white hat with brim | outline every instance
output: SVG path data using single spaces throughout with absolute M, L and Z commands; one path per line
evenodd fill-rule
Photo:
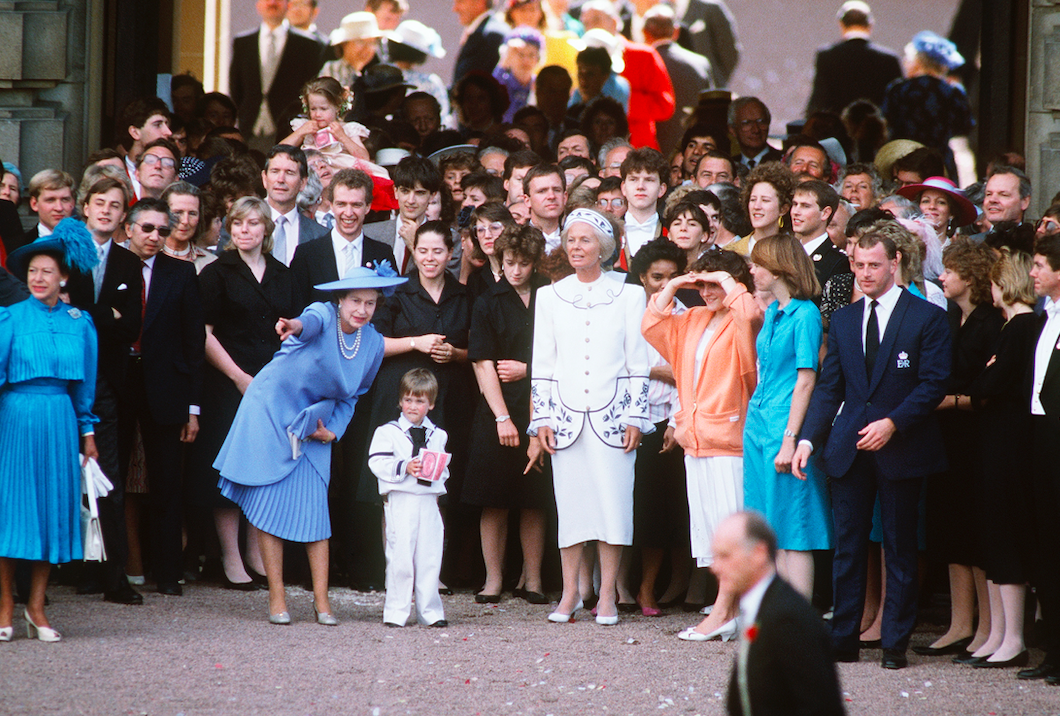
M 314 288 L 321 291 L 347 291 L 361 289 L 382 289 L 391 288 L 407 282 L 407 278 L 395 275 L 381 275 L 374 270 L 366 267 L 358 267 L 351 270 L 347 276 L 338 280 L 321 284 L 315 285 Z M 386 260 L 379 262 L 381 269 L 385 263 L 387 271 L 394 272 Z
M 897 139 L 888 142 L 881 147 L 874 158 L 874 165 L 881 178 L 886 182 L 891 180 L 891 169 L 897 160 L 925 146 L 919 142 L 907 139 Z
M 572 38 L 567 41 L 579 52 L 591 47 L 598 47 L 606 50 L 611 58 L 612 70 L 615 74 L 621 74 L 624 69 L 623 48 L 620 40 L 614 35 L 601 28 L 588 29 L 581 38 Z
M 442 45 L 440 34 L 432 28 L 416 20 L 406 20 L 399 24 L 395 30 L 383 33 L 388 40 L 402 44 L 424 54 L 440 59 L 446 57 L 446 51 Z
M 331 32 L 329 37 L 331 46 L 336 46 L 348 41 L 360 39 L 378 39 L 384 34 L 379 30 L 377 20 L 373 13 L 365 11 L 360 11 L 346 15 L 342 20 L 339 27 Z

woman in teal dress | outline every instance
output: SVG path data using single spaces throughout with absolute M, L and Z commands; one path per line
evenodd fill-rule
M 24 613 L 29 637 L 49 642 L 60 641 L 60 634 L 51 628 L 44 611 L 45 590 L 51 565 L 83 559 L 80 519 L 81 490 L 79 436 L 84 457 L 98 457 L 92 432 L 97 419 L 92 412 L 96 385 L 97 336 L 90 316 L 58 299 L 73 266 L 88 272 L 98 260 L 89 232 L 75 219 L 64 219 L 52 235 L 20 248 L 9 256 L 9 266 L 15 275 L 26 280 L 31 297 L 0 312 L 0 542 L 0 643 L 13 637 L 15 559 L 33 562 L 30 593 Z
M 814 568 L 812 551 L 832 547 L 832 521 L 825 477 L 813 462 L 808 467 L 806 480 L 797 479 L 791 472 L 791 460 L 814 386 L 822 337 L 821 314 L 811 299 L 821 291 L 812 264 L 800 242 L 788 233 L 759 240 L 752 252 L 752 272 L 757 290 L 776 298 L 766 309 L 763 326 L 757 337 L 758 384 L 749 404 L 744 436 L 744 483 L 745 507 L 763 513 L 777 533 L 779 552 L 777 559 L 778 573 L 809 599 L 812 595 Z
M 343 279 L 314 287 L 332 293 L 332 302 L 311 304 L 297 319 L 280 318 L 275 327 L 283 343 L 273 359 L 254 377 L 243 396 L 231 428 L 213 465 L 220 474 L 220 493 L 240 507 L 250 523 L 259 530 L 262 555 L 269 586 L 270 623 L 289 624 L 282 573 L 284 540 L 306 544 L 312 578 L 317 623 L 329 626 L 337 625 L 328 600 L 329 539 L 331 532 L 328 504 L 332 443 L 345 433 L 358 399 L 371 387 L 383 358 L 384 339 L 370 324 L 381 290 L 406 282 L 395 274 L 386 261 L 375 270 L 356 268 Z

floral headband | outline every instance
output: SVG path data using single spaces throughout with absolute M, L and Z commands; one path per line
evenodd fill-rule
M 350 110 L 352 106 L 352 92 L 343 87 L 343 94 L 337 109 L 338 112 L 340 122 Z M 305 116 L 308 117 L 310 111 L 308 105 L 308 94 L 302 97 L 302 109 Z M 319 92 L 309 93 L 312 94 L 320 94 L 326 96 Z
M 603 232 L 613 239 L 614 233 L 611 223 L 598 212 L 584 208 L 578 208 L 569 213 L 563 225 L 563 231 L 567 231 L 572 224 L 580 222 L 585 223 Z

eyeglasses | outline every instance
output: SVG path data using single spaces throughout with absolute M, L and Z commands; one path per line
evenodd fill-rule
M 156 225 L 148 223 L 143 223 L 131 222 L 135 225 L 139 226 L 145 234 L 150 234 L 157 231 L 158 235 L 163 238 L 170 236 L 172 229 L 166 225 Z
M 497 236 L 503 229 L 505 225 L 500 222 L 492 222 L 487 226 L 476 226 L 474 230 L 477 236 L 482 237 L 488 235 Z
M 1055 219 L 1048 217 L 1044 217 L 1036 224 L 1036 230 L 1046 232 L 1055 232 L 1060 231 L 1060 224 Z
M 615 209 L 620 209 L 626 206 L 626 199 L 622 198 L 613 198 L 611 199 L 598 199 L 597 204 L 598 207 L 605 210 L 609 207 Z
M 145 154 L 142 159 L 142 164 L 153 165 L 160 163 L 163 168 L 175 168 L 175 160 L 170 157 L 162 157 L 152 154 Z
M 769 127 L 769 121 L 764 118 L 759 118 L 757 119 L 749 119 L 738 122 L 738 125 L 742 128 L 747 128 L 752 126 L 765 127 Z

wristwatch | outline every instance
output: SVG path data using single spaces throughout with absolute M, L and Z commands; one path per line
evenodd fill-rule
M 510 415 L 506 414 L 495 418 L 495 422 L 498 423 L 502 423 L 506 421 L 510 420 Z
M 784 431 L 784 437 L 796 438 L 798 436 L 793 431 L 786 429 Z

